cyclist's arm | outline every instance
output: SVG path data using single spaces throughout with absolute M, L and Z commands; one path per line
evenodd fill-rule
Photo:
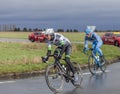
M 51 44 L 52 43 L 48 42 L 48 47 L 47 54 L 48 58 L 50 54 L 51 56 L 51 49 L 52 51 Z
M 93 35 L 95 38 L 98 43 L 100 39 L 99 36 L 95 33 L 93 33 Z
M 66 47 L 65 42 L 66 41 L 61 40 L 60 42 L 60 46 L 62 49 L 60 53 L 61 57 L 64 52 Z
M 96 40 L 95 40 L 97 43 L 95 47 L 96 48 L 98 48 L 100 46 L 98 45 L 103 43 L 101 37 L 95 33 L 94 32 L 94 36 Z
M 84 47 L 87 48 L 88 48 L 88 40 L 86 36 L 85 35 L 84 42 Z

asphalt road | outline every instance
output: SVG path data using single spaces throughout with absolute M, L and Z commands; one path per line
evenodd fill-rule
M 31 42 L 27 39 L 22 39 L 10 38 L 0 38 L 0 42 L 21 42 L 19 43 L 26 42 Z
M 0 38 L 0 42 L 12 42 L 25 43 L 33 43 L 27 39 L 22 39 L 10 38 Z M 77 42 L 73 41 L 72 43 L 79 44 L 83 44 L 85 42 Z
M 59 94 L 120 94 L 120 62 L 108 66 L 107 71 L 106 73 L 100 73 L 95 76 L 91 76 L 91 74 L 87 72 L 88 73 L 84 73 L 83 79 L 84 78 L 82 83 L 81 88 L 76 88 L 70 83 L 65 83 L 64 86 L 63 91 Z M 38 77 L 34 77 L 26 79 L 6 80 L 0 80 L 0 94 L 53 94 L 53 92 L 51 92 L 46 84 L 45 79 L 44 81 L 44 76 L 40 76 Z

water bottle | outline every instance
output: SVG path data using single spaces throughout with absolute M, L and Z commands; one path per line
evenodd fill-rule
M 99 57 L 100 56 L 95 56 L 98 62 L 100 60 Z
M 62 65 L 62 66 L 66 71 L 66 69 L 65 65 Z

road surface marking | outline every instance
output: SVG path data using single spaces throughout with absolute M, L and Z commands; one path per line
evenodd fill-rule
M 83 75 L 90 75 L 92 73 L 88 72 L 87 73 L 83 73 Z M 95 73 L 102 73 L 102 71 L 98 71 Z M 110 70 L 106 70 L 105 72 L 110 72 Z

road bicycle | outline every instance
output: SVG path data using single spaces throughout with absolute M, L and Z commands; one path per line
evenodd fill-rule
M 83 80 L 81 68 L 79 63 L 73 62 L 72 63 L 75 68 L 75 70 L 78 75 L 78 82 L 79 82 L 78 84 L 74 84 L 75 80 L 74 82 L 74 78 L 73 74 L 70 69 L 69 66 L 66 65 L 61 63 L 62 60 L 65 61 L 65 59 L 59 59 L 58 56 L 59 51 L 54 51 L 54 54 L 49 56 L 50 57 L 54 57 L 54 59 L 53 63 L 47 66 L 45 72 L 45 79 L 47 84 L 50 89 L 51 90 L 56 93 L 58 92 L 62 92 L 61 91 L 63 87 L 64 83 L 65 82 L 69 83 L 70 82 L 76 87 L 80 87 L 81 85 L 82 80 Z M 42 56 L 42 60 L 44 59 Z
M 91 48 L 87 49 L 91 51 L 91 54 L 89 55 L 88 62 L 88 66 L 89 70 L 91 73 L 91 74 L 95 75 L 98 71 L 99 67 L 102 72 L 105 72 L 107 66 L 105 56 L 103 55 L 100 59 L 100 57 L 95 55 L 94 53 L 94 49 Z

